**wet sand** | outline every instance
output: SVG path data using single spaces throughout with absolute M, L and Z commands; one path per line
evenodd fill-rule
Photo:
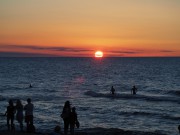
M 167 134 L 156 133 L 150 132 L 134 131 L 128 131 L 120 129 L 112 128 L 108 129 L 100 128 L 88 128 L 90 129 L 85 129 L 76 131 L 75 134 L 76 135 L 165 135 Z M 0 135 L 58 135 L 58 134 L 53 132 L 53 131 L 50 133 L 29 133 L 17 131 L 13 132 L 5 131 L 0 131 Z M 62 133 L 60 134 L 59 132 L 59 135 L 62 135 Z M 70 135 L 70 134 L 71 133 L 67 134 Z

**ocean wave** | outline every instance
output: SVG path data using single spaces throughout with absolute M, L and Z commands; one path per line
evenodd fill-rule
M 51 94 L 35 94 L 35 96 L 32 92 L 32 94 L 24 95 L 12 95 L 6 96 L 4 97 L 0 96 L 0 101 L 2 101 L 7 100 L 7 101 L 11 99 L 12 100 L 14 101 L 12 102 L 16 102 L 18 98 L 19 99 L 23 101 L 25 101 L 29 98 L 30 98 L 34 101 L 47 101 L 58 100 L 58 97 L 55 96 Z
M 178 116 L 174 116 L 167 114 L 160 113 L 148 112 L 139 111 L 131 112 L 127 112 L 121 111 L 123 112 L 119 112 L 118 115 L 133 116 L 141 116 L 156 117 L 160 117 L 164 119 L 175 120 L 176 121 L 180 120 L 180 117 Z
M 160 116 L 165 119 L 173 120 L 178 121 L 180 120 L 180 116 L 173 116 L 165 115 Z
M 129 99 L 127 100 L 132 99 L 136 99 L 149 101 L 154 102 L 152 101 L 165 102 L 175 102 L 179 104 L 180 104 L 180 102 L 179 98 L 170 97 L 164 96 L 151 96 L 136 94 L 138 95 L 126 94 L 122 93 L 122 94 L 117 93 L 114 95 L 113 95 L 110 93 L 99 93 L 92 91 L 88 91 L 84 93 L 85 95 L 93 97 L 98 97 L 96 98 L 101 97 L 107 98 L 120 99 L 125 99 L 123 100 Z
M 175 94 L 179 96 L 180 96 L 180 89 L 179 91 L 175 91 Z
M 175 90 L 177 91 L 168 91 L 167 94 L 179 96 L 177 97 L 180 97 L 180 90 Z
M 123 112 L 119 112 L 118 115 L 132 116 L 139 116 L 137 115 L 144 116 L 152 116 L 157 115 L 155 113 L 145 112 L 129 112 L 121 111 Z

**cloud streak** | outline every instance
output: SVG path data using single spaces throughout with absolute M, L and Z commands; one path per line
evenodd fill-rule
M 120 56 L 128 55 L 132 55 L 141 54 L 145 52 L 145 50 L 133 49 L 124 49 L 120 50 L 117 50 L 113 51 L 115 50 L 109 51 L 108 52 L 108 53 Z
M 126 50 L 128 51 L 108 51 L 108 52 L 116 54 L 137 54 L 142 52 L 136 50 L 134 51 L 130 51 Z
M 56 51 L 63 52 L 61 51 L 66 52 L 82 52 L 95 51 L 91 49 L 78 48 L 68 47 L 62 47 L 64 46 L 58 47 L 44 47 L 29 45 L 23 46 L 25 45 L 21 46 L 23 45 L 0 45 L 0 48 L 9 49 L 24 49 L 39 50 L 45 50 L 52 51 Z
M 0 57 L 59 57 L 55 55 L 44 54 L 34 53 L 27 53 L 13 52 L 0 52 Z
M 177 51 L 167 50 L 162 50 L 159 52 L 166 53 L 173 53 Z
M 26 45 L 2 45 L 1 43 L 0 48 L 0 57 L 8 57 L 6 56 L 15 57 L 29 57 L 33 56 L 38 57 L 65 57 L 63 56 L 67 57 L 71 56 L 76 57 L 91 57 L 95 51 L 96 50 L 91 49 L 87 49 L 82 47 L 77 48 L 75 47 L 67 47 L 61 46 L 57 47 L 53 46 L 44 46 Z M 104 49 L 104 56 L 111 57 L 115 57 L 134 56 L 161 56 L 170 55 L 175 54 L 179 51 L 171 50 L 160 50 L 134 49 L 127 49 L 111 50 L 107 50 L 105 47 Z

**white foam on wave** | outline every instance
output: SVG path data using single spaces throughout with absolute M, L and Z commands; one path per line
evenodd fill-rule
M 94 97 L 100 97 L 109 98 L 122 99 L 126 99 L 124 100 L 129 99 L 127 100 L 131 99 L 135 99 L 149 101 L 153 102 L 154 101 L 165 102 L 169 101 L 167 102 L 177 102 L 179 105 L 179 102 L 180 104 L 179 99 L 173 98 L 170 96 L 153 96 L 141 95 L 139 94 L 135 95 L 123 93 L 121 94 L 117 93 L 113 95 L 110 93 L 99 93 L 92 91 L 88 91 L 83 94 Z

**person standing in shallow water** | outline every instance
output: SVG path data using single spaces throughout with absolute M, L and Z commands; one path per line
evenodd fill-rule
M 9 105 L 7 106 L 7 110 L 5 114 L 7 117 L 7 122 L 8 130 L 12 130 L 10 131 L 14 130 L 14 120 L 15 108 L 13 104 L 13 101 L 11 100 L 9 100 Z M 11 121 L 11 124 L 8 123 Z
M 62 115 L 61 113 L 61 118 L 63 118 L 64 124 L 64 134 L 67 135 L 68 134 L 68 130 L 70 125 L 70 121 L 71 109 L 70 102 L 68 101 L 66 101 L 63 108 Z
M 27 125 L 27 131 L 29 127 L 33 126 L 33 112 L 34 106 L 31 102 L 31 100 L 29 97 L 27 100 L 27 103 L 24 108 L 25 112 L 25 121 Z
M 116 94 L 115 93 L 115 90 L 113 86 L 112 85 L 111 90 L 112 95 Z
M 71 135 L 74 135 L 74 130 L 75 126 L 78 121 L 77 117 L 76 108 L 74 107 L 73 106 L 72 111 L 70 117 L 70 129 Z
M 16 103 L 16 106 L 15 107 L 17 111 L 16 115 L 16 119 L 20 125 L 20 128 L 22 132 L 23 130 L 23 106 L 20 100 L 18 99 Z
M 30 83 L 29 88 L 32 88 L 32 85 Z
M 131 94 L 135 95 L 137 92 L 137 88 L 135 86 L 135 84 L 131 90 Z

